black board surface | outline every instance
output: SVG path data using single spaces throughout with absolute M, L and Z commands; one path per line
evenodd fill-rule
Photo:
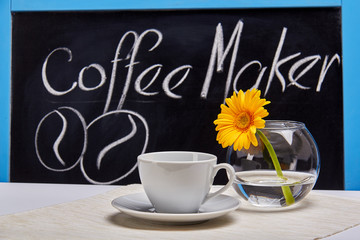
M 344 170 L 341 23 L 341 8 L 286 8 L 282 9 L 238 9 L 135 11 L 12 12 L 12 80 L 10 181 L 17 182 L 89 183 L 100 184 L 126 184 L 139 182 L 135 157 L 143 152 L 170 150 L 188 150 L 209 152 L 218 156 L 219 162 L 225 162 L 226 151 L 217 142 L 213 122 L 220 110 L 220 104 L 235 90 L 256 87 L 263 91 L 261 95 L 272 102 L 267 108 L 270 114 L 266 119 L 286 119 L 304 122 L 318 143 L 321 159 L 321 169 L 316 188 L 329 189 L 343 189 Z M 226 180 L 223 172 L 215 181 L 218 185 Z

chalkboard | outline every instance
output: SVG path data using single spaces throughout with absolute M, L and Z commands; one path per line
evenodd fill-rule
M 342 79 L 341 18 L 341 8 L 335 7 L 317 8 L 174 10 L 148 11 L 134 10 L 110 11 L 12 12 L 12 79 L 10 173 L 10 181 L 17 182 L 89 183 L 98 184 L 126 184 L 139 182 L 135 157 L 143 152 L 167 150 L 189 150 L 209 152 L 218 156 L 220 162 L 225 162 L 226 151 L 217 143 L 214 122 L 220 110 L 220 104 L 235 90 L 257 87 L 271 103 L 267 108 L 271 114 L 266 119 L 288 119 L 304 122 L 318 143 L 321 159 L 321 169 L 316 188 L 329 189 L 343 189 L 344 172 Z M 218 184 L 225 182 L 225 176 L 221 175 L 214 182 Z

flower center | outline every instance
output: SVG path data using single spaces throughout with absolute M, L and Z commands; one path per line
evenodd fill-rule
M 235 126 L 240 129 L 243 130 L 249 127 L 250 123 L 251 123 L 251 119 L 250 115 L 246 112 L 243 112 L 241 113 L 236 117 L 235 122 Z

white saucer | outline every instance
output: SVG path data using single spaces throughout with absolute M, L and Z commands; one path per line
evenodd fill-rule
M 198 213 L 175 214 L 169 213 L 158 213 L 154 212 L 154 208 L 148 199 L 145 193 L 137 193 L 135 194 L 131 194 L 119 197 L 113 200 L 111 204 L 117 209 L 126 214 L 135 217 L 143 219 L 161 222 L 170 223 L 190 223 L 199 222 L 212 219 L 226 214 L 238 208 L 240 204 L 239 200 L 230 196 L 225 195 L 221 194 L 213 198 L 208 200 L 205 204 L 202 205 Z

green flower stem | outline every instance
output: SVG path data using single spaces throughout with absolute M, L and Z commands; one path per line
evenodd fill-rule
M 276 154 L 271 144 L 265 135 L 259 130 L 257 130 L 257 133 L 267 149 L 271 158 L 278 177 L 279 177 L 284 180 L 287 180 L 287 178 L 283 176 L 283 174 Z M 289 186 L 282 186 L 282 191 L 285 198 L 286 204 L 289 205 L 293 204 L 295 202 L 294 198 L 292 194 Z

